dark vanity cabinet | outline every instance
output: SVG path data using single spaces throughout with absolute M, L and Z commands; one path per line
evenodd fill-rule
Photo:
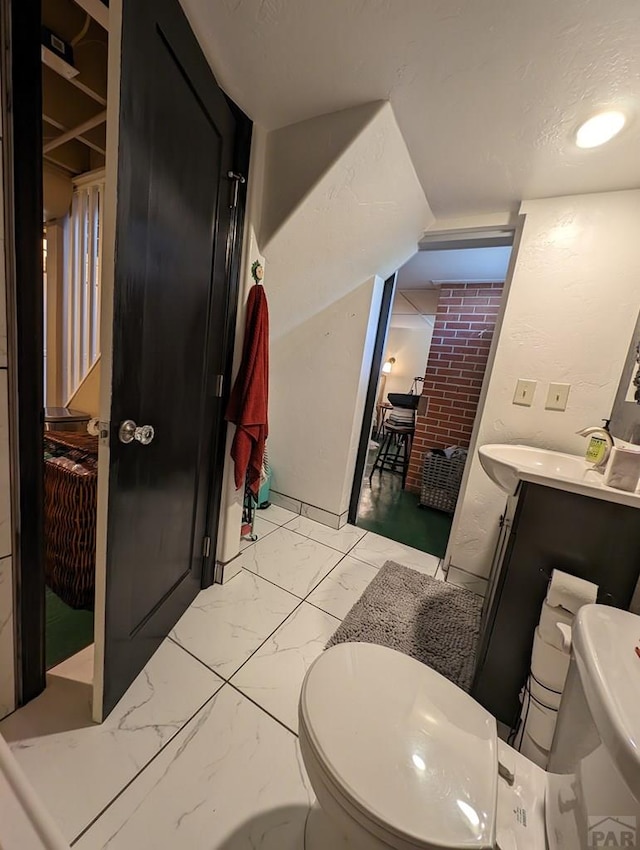
M 534 635 L 551 573 L 554 567 L 599 585 L 598 602 L 622 608 L 629 608 L 640 574 L 640 509 L 531 483 L 522 482 L 517 496 L 509 499 L 493 564 L 483 614 L 483 623 L 471 695 L 500 721 L 511 727 L 520 711 L 519 694 L 529 672 Z

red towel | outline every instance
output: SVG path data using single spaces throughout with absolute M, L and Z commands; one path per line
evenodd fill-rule
M 258 494 L 266 440 L 268 431 L 269 324 L 267 303 L 263 285 L 256 284 L 251 289 L 247 302 L 245 331 L 241 364 L 231 394 L 225 418 L 237 426 L 231 450 L 231 456 L 235 463 L 235 484 L 237 489 L 243 486 L 246 479 L 252 492 Z

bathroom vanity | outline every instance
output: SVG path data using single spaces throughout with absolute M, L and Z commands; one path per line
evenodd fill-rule
M 483 468 L 508 496 L 484 605 L 481 636 L 471 694 L 500 721 L 511 726 L 520 712 L 519 693 L 528 675 L 534 634 L 552 570 L 556 568 L 599 585 L 598 602 L 621 608 L 629 608 L 640 576 L 640 496 L 605 487 L 600 476 L 580 457 L 519 446 L 487 446 L 479 450 Z

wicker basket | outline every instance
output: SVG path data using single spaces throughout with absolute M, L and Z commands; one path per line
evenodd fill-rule
M 433 508 L 452 514 L 455 510 L 467 457 L 466 452 L 462 454 L 461 452 L 450 458 L 429 453 L 424 458 L 420 502 L 421 506 Z
M 45 447 L 52 453 L 63 451 L 65 456 L 83 465 L 90 472 L 83 474 L 57 464 L 51 459 L 45 459 L 44 486 L 45 530 L 45 572 L 47 585 L 65 602 L 72 607 L 92 609 L 94 605 L 97 484 L 97 438 L 86 435 L 65 434 L 48 432 L 45 438 Z

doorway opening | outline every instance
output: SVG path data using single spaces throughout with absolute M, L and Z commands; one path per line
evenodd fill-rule
M 44 691 L 47 670 L 85 645 L 82 675 L 92 682 L 94 720 L 106 717 L 200 591 L 213 582 L 226 433 L 224 413 L 230 387 L 252 122 L 221 90 L 177 0 L 162 0 L 139 7 L 114 0 L 108 5 L 80 0 L 45 0 L 44 7 L 13 2 L 8 57 L 12 73 L 2 76 L 14 108 L 7 123 L 7 224 L 15 233 L 7 259 L 8 323 L 12 329 L 9 410 L 11 416 L 13 525 L 20 530 L 15 561 L 17 642 L 16 701 L 21 706 Z M 95 664 L 86 662 L 95 638 Z M 54 654 L 55 637 L 67 632 Z
M 381 317 L 380 335 L 384 336 L 383 355 L 373 363 L 370 386 L 375 386 L 375 405 L 365 413 L 361 435 L 361 463 L 356 467 L 349 522 L 389 539 L 442 558 L 446 550 L 498 317 L 513 243 L 513 230 L 431 235 L 422 242 L 419 251 L 398 271 L 390 315 Z
M 73 0 L 43 0 L 41 7 L 42 53 L 43 300 L 44 490 L 45 653 L 47 671 L 94 643 L 95 563 L 98 478 L 98 429 L 101 359 L 100 355 L 101 279 L 107 125 L 107 89 L 109 37 L 105 19 L 99 21 Z

